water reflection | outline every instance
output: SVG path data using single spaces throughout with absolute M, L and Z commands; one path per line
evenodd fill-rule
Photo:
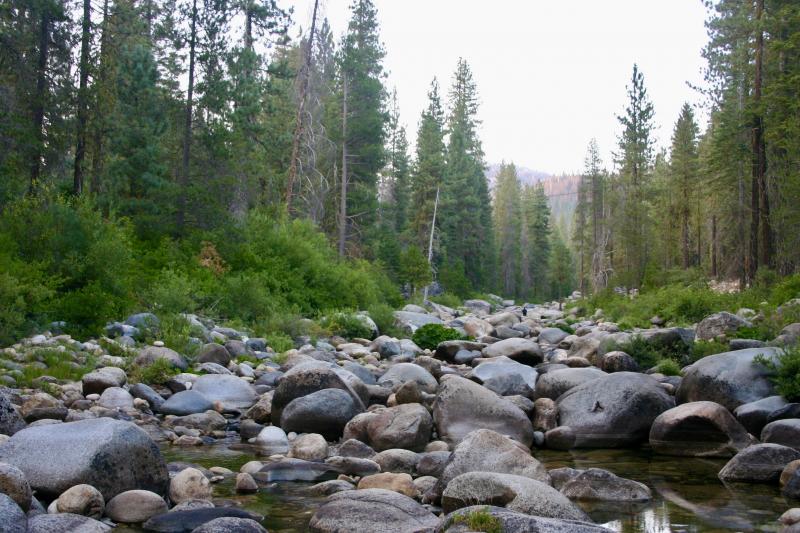
M 635 450 L 608 450 L 536 451 L 535 456 L 549 468 L 568 467 L 583 469 L 594 467 L 607 469 L 618 475 L 645 483 L 652 489 L 654 498 L 650 503 L 633 505 L 581 504 L 592 519 L 622 533 L 703 533 L 733 531 L 779 531 L 778 517 L 791 505 L 781 496 L 777 486 L 744 484 L 724 485 L 716 477 L 726 460 L 656 456 L 647 449 Z M 215 495 L 221 500 L 233 500 L 238 505 L 267 517 L 264 524 L 270 532 L 285 533 L 304 532 L 315 509 L 324 501 L 324 497 L 310 496 L 307 492 L 310 483 L 283 482 L 271 484 L 254 495 L 239 495 L 235 493 L 233 479 L 228 479 L 215 487 Z M 194 448 L 164 448 L 166 460 L 192 462 L 206 467 L 221 466 L 237 472 L 242 465 L 257 458 L 254 451 L 231 442 Z

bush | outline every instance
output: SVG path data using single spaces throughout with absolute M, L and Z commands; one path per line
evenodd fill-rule
M 462 340 L 467 338 L 460 334 L 457 330 L 438 324 L 426 324 L 416 330 L 413 335 L 412 339 L 420 348 L 434 350 L 442 342 L 453 340 Z
M 455 294 L 448 292 L 442 294 L 434 297 L 430 297 L 429 299 L 434 302 L 441 305 L 455 309 L 463 305 L 463 301 L 460 297 Z
M 708 341 L 696 340 L 692 348 L 692 363 L 703 358 L 703 357 L 726 352 L 730 350 L 729 344 L 726 342 L 719 342 L 713 339 Z
M 87 354 L 80 354 L 74 355 L 68 351 L 63 351 L 53 348 L 42 348 L 36 350 L 27 357 L 28 362 L 38 362 L 43 363 L 44 369 L 37 365 L 26 364 L 21 375 L 17 379 L 17 384 L 22 387 L 32 387 L 36 379 L 43 376 L 49 376 L 61 380 L 76 381 L 81 379 L 83 375 L 94 370 L 96 363 L 95 359 Z
M 377 326 L 380 334 L 394 337 L 398 337 L 402 336 L 402 331 L 395 325 L 394 308 L 388 304 L 378 303 L 369 307 L 367 313 Z
M 146 366 L 134 366 L 128 373 L 128 378 L 131 383 L 143 383 L 149 385 L 163 385 L 168 382 L 171 378 L 179 373 L 179 370 L 173 366 L 169 360 L 162 358 L 157 358 L 150 364 Z
M 336 312 L 324 317 L 321 321 L 321 326 L 331 334 L 340 336 L 347 339 L 358 338 L 371 338 L 372 334 L 371 328 L 367 326 L 363 319 L 354 313 L 348 312 Z
M 494 516 L 487 510 L 474 510 L 467 514 L 455 516 L 454 523 L 466 525 L 470 531 L 486 533 L 502 533 L 502 524 L 499 519 Z
M 266 335 L 267 345 L 277 353 L 282 353 L 294 348 L 294 343 L 291 337 L 283 333 L 274 333 Z
M 655 366 L 655 371 L 668 376 L 677 376 L 681 375 L 681 367 L 675 360 L 671 359 L 661 359 Z
M 790 402 L 796 402 L 800 401 L 800 347 L 796 346 L 784 349 L 777 357 L 777 362 L 760 355 L 755 359 L 755 363 L 764 365 L 773 372 L 772 380 L 778 393 Z

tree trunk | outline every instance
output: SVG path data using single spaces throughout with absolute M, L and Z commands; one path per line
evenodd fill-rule
M 86 135 L 88 116 L 88 88 L 90 41 L 91 7 L 90 0 L 83 0 L 82 38 L 81 43 L 79 85 L 77 108 L 77 135 L 73 179 L 73 194 L 81 195 L 84 187 L 83 166 L 86 149 Z
M 712 278 L 717 278 L 718 274 L 717 255 L 717 220 L 716 215 L 712 215 L 711 228 L 711 274 Z
M 98 194 L 100 190 L 100 178 L 104 170 L 104 134 L 103 127 L 105 119 L 102 115 L 105 111 L 103 90 L 107 89 L 108 83 L 108 72 L 107 58 L 109 54 L 109 35 L 108 26 L 109 16 L 108 12 L 109 0 L 103 0 L 103 17 L 101 25 L 102 28 L 98 77 L 95 84 L 99 89 L 97 93 L 96 108 L 101 116 L 94 121 L 92 155 L 92 167 L 90 189 L 93 194 Z
M 44 142 L 44 109 L 47 86 L 47 67 L 49 55 L 50 31 L 50 13 L 45 6 L 40 18 L 39 39 L 39 46 L 37 64 L 37 76 L 36 93 L 32 110 L 33 120 L 34 146 L 32 151 L 29 193 L 35 194 L 38 188 L 38 183 L 40 179 Z
M 686 271 L 689 267 L 689 210 L 686 197 L 684 196 L 683 202 L 684 202 L 681 213 L 681 229 L 682 251 L 682 268 Z
M 338 252 L 340 257 L 344 257 L 347 231 L 347 186 L 348 176 L 347 165 L 348 161 L 347 148 L 347 105 L 348 93 L 347 77 L 344 73 L 343 80 L 343 96 L 342 119 L 342 166 L 339 217 L 339 229 Z
M 197 8 L 197 0 L 193 0 L 192 5 L 190 39 L 189 70 L 187 94 L 185 115 L 182 162 L 179 186 L 180 187 L 178 211 L 177 216 L 177 229 L 179 234 L 183 234 L 185 223 L 187 200 L 187 189 L 189 181 L 189 169 L 191 150 L 194 78 L 195 62 L 196 34 Z

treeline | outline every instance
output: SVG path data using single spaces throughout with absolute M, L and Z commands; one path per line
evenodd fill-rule
M 685 104 L 674 126 L 669 151 L 654 150 L 654 109 L 646 90 L 643 75 L 635 65 L 627 90 L 628 104 L 619 118 L 621 131 L 611 173 L 605 170 L 595 141 L 589 145 L 575 216 L 573 242 L 580 288 L 595 291 L 611 286 L 641 287 L 694 276 L 740 280 L 742 286 L 797 272 L 800 261 L 800 119 L 800 4 L 785 0 L 721 0 L 709 5 L 708 29 L 710 40 L 703 53 L 707 61 L 705 96 L 710 106 L 710 120 L 702 134 L 691 106 Z

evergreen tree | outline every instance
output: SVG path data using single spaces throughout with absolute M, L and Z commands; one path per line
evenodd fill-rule
M 494 203 L 494 228 L 498 257 L 497 261 L 499 273 L 498 286 L 506 296 L 522 296 L 518 281 L 520 274 L 520 254 L 521 208 L 520 201 L 521 189 L 514 164 L 503 163 L 496 177 Z
M 548 271 L 551 243 L 550 211 L 547 198 L 543 187 L 540 183 L 532 186 L 526 186 L 522 192 L 522 224 L 524 224 L 527 237 L 527 245 L 523 251 L 523 278 L 530 281 L 524 288 L 524 293 L 535 299 L 545 299 L 550 292 Z
M 573 259 L 569 249 L 566 245 L 559 231 L 553 231 L 551 241 L 551 251 L 548 264 L 548 274 L 550 285 L 550 295 L 557 300 L 561 300 L 570 294 L 574 285 L 574 270 Z
M 680 224 L 681 264 L 683 269 L 688 269 L 691 263 L 691 246 L 690 225 L 692 212 L 696 207 L 695 200 L 698 196 L 695 191 L 698 186 L 698 163 L 697 142 L 698 130 L 691 107 L 687 104 L 683 105 L 679 119 L 675 124 L 670 155 L 670 167 L 673 184 L 672 191 L 673 197 L 678 199 L 681 206 L 679 216 Z M 696 260 L 700 259 L 699 254 Z

